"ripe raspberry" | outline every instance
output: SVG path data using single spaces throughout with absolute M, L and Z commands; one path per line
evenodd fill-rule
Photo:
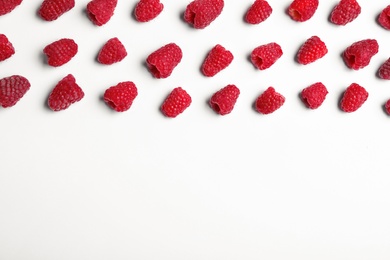
M 369 64 L 371 59 L 374 55 L 378 53 L 379 49 L 379 45 L 375 39 L 365 39 L 367 40 L 362 40 L 354 43 L 345 50 L 343 54 L 343 58 L 345 62 L 348 67 L 354 70 L 358 70 L 365 67 Z
M 175 67 L 179 64 L 182 58 L 182 52 L 179 46 L 174 43 L 169 43 L 150 54 L 147 58 L 146 61 L 147 66 L 151 74 L 156 78 L 166 78 L 170 76 Z
M 162 104 L 161 109 L 162 112 L 165 116 L 173 118 L 184 112 L 185 109 L 189 107 L 192 101 L 191 97 L 185 90 L 180 87 L 174 88 Z
M 364 103 L 367 99 L 369 94 L 368 93 L 363 87 L 355 83 L 352 83 L 345 91 L 341 100 L 340 104 L 341 108 L 344 112 L 349 112 L 347 113 L 353 112 L 360 108 Z
M 283 105 L 285 101 L 285 97 L 279 93 L 275 91 L 274 87 L 270 87 L 264 91 L 257 99 L 255 103 L 255 109 L 260 113 L 264 114 L 268 114 L 272 113 L 278 109 Z
M 297 55 L 297 61 L 301 64 L 306 65 L 315 61 L 325 56 L 328 52 L 328 50 L 325 43 L 317 36 L 313 36 L 307 40 L 306 41 L 300 48 Z
M 255 0 L 255 1 L 252 5 L 247 11 L 246 15 L 245 16 L 245 20 L 247 23 L 254 24 L 258 24 L 266 20 L 272 13 L 272 8 L 266 0 Z
M 103 98 L 107 105 L 113 109 L 118 112 L 123 112 L 129 110 L 135 98 L 137 97 L 138 93 L 136 85 L 132 82 L 128 81 L 124 82 L 122 82 L 118 84 L 107 89 L 104 94 Z
M 356 19 L 361 12 L 361 8 L 357 1 L 355 0 L 341 0 L 334 8 L 331 13 L 330 17 L 330 21 L 335 24 L 338 25 L 346 25 L 346 24 L 351 22 Z
M 280 46 L 276 43 L 272 42 L 264 45 L 262 45 L 254 49 L 251 54 L 251 60 L 255 67 L 256 67 L 260 70 L 264 70 L 272 66 L 283 54 L 283 52 Z
M 12 44 L 4 34 L 0 34 L 0 62 L 5 60 L 11 57 L 15 52 L 14 48 Z
M 59 40 L 58 40 L 46 46 L 43 51 L 44 53 L 47 57 L 47 61 L 50 66 L 57 67 L 62 65 L 68 62 L 77 54 L 78 50 L 78 45 L 71 39 L 64 38 Z
M 294 20 L 299 22 L 303 22 L 308 20 L 313 16 L 317 9 L 319 4 L 319 0 L 294 0 L 290 5 L 288 9 L 288 13 L 290 17 Z
M 50 94 L 48 100 L 48 107 L 54 111 L 59 111 L 67 109 L 71 105 L 76 102 L 80 101 L 84 96 L 84 92 L 77 84 L 75 79 L 73 75 L 69 73 L 66 77 L 59 81 Z
M 29 82 L 25 77 L 17 75 L 12 76 L 1 79 L 0 80 L 0 105 L 4 108 L 11 107 L 15 105 L 25 94 L 30 88 L 30 84 Z
M 117 4 L 117 0 L 91 0 L 87 5 L 87 14 L 89 18 L 95 25 L 100 26 L 104 25 L 105 24 L 110 20 L 114 13 Z
M 1 0 L 0 3 L 0 16 L 4 15 L 11 12 L 12 11 L 19 5 L 22 3 L 22 0 Z
M 231 113 L 240 94 L 240 90 L 234 85 L 227 85 L 227 86 L 221 89 L 215 93 L 213 95 L 210 99 L 209 102 L 210 107 L 217 113 L 220 115 L 225 115 Z
M 222 46 L 218 44 L 216 46 L 211 49 L 203 63 L 201 69 L 203 74 L 208 77 L 212 77 L 224 69 L 229 66 L 233 59 L 234 58 L 232 53 L 228 50 L 227 50 Z
M 308 108 L 312 109 L 316 109 L 321 106 L 325 99 L 328 93 L 328 91 L 324 84 L 320 82 L 317 82 L 302 90 L 301 95 L 300 95 L 303 102 Z
M 118 38 L 115 37 L 107 41 L 100 51 L 98 55 L 98 60 L 101 64 L 110 65 L 114 63 L 122 61 L 127 55 L 127 52 L 123 44 L 122 44 Z
M 195 0 L 188 4 L 184 13 L 184 20 L 195 28 L 198 29 L 202 29 L 206 27 L 212 23 L 221 13 L 223 9 L 224 5 L 224 0 Z
M 388 30 L 390 30 L 390 5 L 387 6 L 387 7 L 382 10 L 378 18 L 378 21 L 380 25 L 384 28 Z
M 380 67 L 378 72 L 378 76 L 383 79 L 390 80 L 390 58 L 384 62 Z
M 140 0 L 136 6 L 134 11 L 134 15 L 137 21 L 142 22 L 147 22 L 154 19 L 155 18 L 163 11 L 164 5 L 159 1 L 161 0 Z
M 57 19 L 66 12 L 67 12 L 72 9 L 75 5 L 75 0 L 44 0 L 42 3 L 38 12 L 41 18 L 47 21 L 53 21 Z
M 388 115 L 390 115 L 390 99 L 388 100 L 387 101 L 384 106 L 385 110 Z

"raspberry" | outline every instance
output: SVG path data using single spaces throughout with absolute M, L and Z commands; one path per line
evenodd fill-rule
M 354 70 L 358 70 L 365 67 L 369 64 L 371 59 L 374 55 L 378 53 L 379 49 L 379 45 L 375 39 L 365 39 L 367 40 L 362 40 L 354 43 L 346 49 L 343 53 L 343 58 L 345 62 L 348 67 Z
M 118 112 L 123 112 L 129 110 L 134 100 L 137 96 L 138 94 L 136 85 L 132 82 L 128 81 L 124 82 L 122 82 L 118 84 L 107 89 L 104 94 L 103 98 L 107 105 L 113 109 Z
M 382 79 L 390 80 L 390 58 L 384 62 L 380 67 L 378 72 L 378 76 Z
M 290 5 L 288 9 L 288 13 L 290 17 L 294 20 L 299 22 L 303 22 L 308 20 L 313 16 L 317 9 L 319 4 L 319 0 L 294 0 Z
M 346 25 L 346 24 L 351 22 L 356 19 L 361 12 L 361 8 L 357 1 L 355 0 L 341 0 L 334 8 L 331 13 L 330 17 L 330 21 L 335 24 L 338 25 Z
M 4 108 L 11 107 L 15 105 L 25 94 L 30 88 L 30 84 L 28 80 L 24 77 L 19 75 L 15 75 L 0 79 L 0 105 Z
M 272 42 L 264 45 L 262 45 L 254 49 L 251 54 L 251 60 L 255 67 L 256 67 L 260 70 L 264 70 L 272 66 L 283 54 L 283 52 L 280 46 L 276 43 Z
M 384 106 L 385 110 L 388 115 L 390 115 L 390 99 L 388 100 L 387 101 Z
M 114 63 L 122 61 L 127 55 L 127 52 L 125 48 L 118 38 L 115 37 L 107 41 L 100 51 L 98 55 L 98 60 L 101 64 L 110 65 Z
M 328 93 L 328 91 L 324 84 L 320 82 L 317 82 L 302 90 L 301 95 L 300 95 L 303 102 L 308 108 L 312 109 L 316 109 L 321 106 L 325 99 Z
M 59 40 L 58 40 L 46 46 L 43 51 L 44 53 L 47 57 L 47 61 L 50 66 L 57 67 L 62 65 L 68 62 L 77 54 L 78 50 L 78 45 L 71 39 L 64 38 Z
M 12 44 L 4 34 L 0 34 L 0 62 L 5 60 L 11 57 L 15 52 L 14 48 Z
M 240 90 L 234 85 L 228 85 L 215 93 L 214 93 L 210 99 L 209 102 L 210 107 L 217 113 L 220 115 L 225 115 L 231 113 L 240 94 Z
M 361 86 L 356 83 L 352 83 L 345 91 L 341 100 L 340 104 L 341 108 L 344 112 L 349 112 L 347 113 L 353 112 L 360 108 L 368 98 L 368 92 Z
M 22 0 L 1 0 L 0 3 L 0 16 L 4 15 L 11 12 L 12 11 L 19 5 L 22 3 Z
M 208 77 L 212 77 L 224 69 L 229 66 L 233 59 L 234 58 L 232 53 L 224 48 L 224 47 L 218 44 L 216 46 L 211 49 L 203 63 L 201 69 L 203 74 Z
M 255 103 L 255 109 L 260 113 L 264 114 L 268 114 L 272 113 L 278 109 L 283 105 L 285 101 L 285 97 L 279 93 L 275 91 L 274 87 L 270 87 L 264 91 L 257 99 Z
M 387 6 L 387 7 L 382 10 L 378 18 L 378 21 L 380 25 L 384 28 L 388 30 L 390 30 L 390 5 Z
M 146 61 L 147 66 L 152 75 L 156 78 L 165 78 L 169 77 L 174 69 L 180 62 L 182 58 L 182 52 L 179 46 L 174 43 L 169 43 L 150 54 L 147 58 Z
M 168 96 L 163 103 L 161 107 L 162 112 L 165 116 L 173 118 L 184 112 L 184 110 L 188 108 L 190 105 L 192 101 L 191 97 L 185 90 L 180 87 L 176 87 L 172 91 Z
M 161 0 L 140 0 L 136 6 L 134 11 L 134 15 L 137 21 L 142 22 L 147 22 L 154 19 L 155 18 L 163 11 L 164 5 L 159 1 Z
M 89 18 L 95 25 L 100 26 L 104 25 L 105 24 L 110 20 L 114 13 L 117 4 L 117 0 L 91 0 L 87 5 L 87 14 Z
M 78 86 L 74 77 L 72 74 L 66 75 L 66 77 L 59 81 L 50 94 L 48 100 L 48 107 L 54 111 L 59 111 L 64 110 L 74 103 L 80 101 L 84 97 L 84 93 L 82 89 Z
M 221 13 L 223 9 L 224 5 L 224 0 L 195 0 L 188 4 L 184 13 L 184 20 L 195 28 L 198 29 L 202 29 L 210 25 Z
M 75 5 L 75 0 L 44 0 L 42 3 L 38 12 L 41 18 L 47 21 L 53 21 L 57 19 L 66 12 L 72 9 Z
M 245 20 L 247 23 L 254 24 L 258 24 L 266 20 L 272 13 L 272 8 L 266 0 L 255 0 L 255 1 L 252 5 L 247 11 L 246 15 L 245 16 Z
M 317 36 L 313 36 L 307 40 L 306 41 L 300 48 L 297 55 L 297 61 L 301 64 L 306 65 L 315 61 L 325 56 L 328 52 L 328 50 L 324 42 Z

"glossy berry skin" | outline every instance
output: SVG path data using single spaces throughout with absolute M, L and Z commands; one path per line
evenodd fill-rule
M 110 20 L 114 13 L 115 9 L 117 5 L 117 0 L 91 0 L 87 5 L 87 15 L 92 22 L 97 26 L 101 26 L 105 24 Z
M 353 21 L 358 17 L 361 12 L 361 8 L 357 1 L 355 0 L 341 0 L 334 8 L 331 13 L 330 17 L 330 21 L 335 24 L 337 25 L 341 25 L 343 26 Z
M 232 112 L 233 109 L 240 94 L 240 90 L 234 85 L 228 85 L 215 93 L 214 93 L 210 99 L 209 102 L 210 107 L 218 114 L 221 115 L 226 115 Z
M 270 87 L 267 89 L 256 99 L 255 106 L 256 111 L 262 114 L 270 114 L 274 112 L 280 108 L 284 103 L 285 101 L 285 97 L 279 93 L 275 91 L 274 87 Z
M 45 54 L 47 58 L 47 62 L 50 66 L 57 67 L 61 66 L 67 63 L 77 54 L 78 50 L 78 46 L 73 39 L 70 39 L 64 38 L 59 40 L 58 40 L 48 45 L 43 49 L 43 53 Z
M 47 21 L 53 21 L 57 19 L 62 15 L 72 9 L 75 5 L 75 0 L 44 0 L 41 5 L 38 12 L 39 16 L 43 19 Z
M 131 81 L 127 81 L 125 82 L 118 83 L 118 84 L 107 89 L 104 94 L 103 98 L 107 105 L 117 112 L 123 112 L 129 110 L 132 105 L 135 98 L 137 97 L 138 93 L 136 85 L 132 82 Z
M 0 79 L 0 105 L 4 108 L 6 108 L 14 106 L 26 93 L 30 88 L 30 83 L 25 77 L 18 75 L 14 75 Z
M 354 70 L 358 70 L 368 66 L 370 62 L 372 57 L 378 53 L 379 49 L 379 45 L 375 39 L 365 39 L 367 40 L 362 40 L 354 43 L 346 49 L 343 53 L 343 58 L 346 65 L 350 68 Z
M 288 8 L 288 13 L 291 18 L 292 19 L 299 22 L 304 22 L 310 19 L 315 13 L 317 9 L 319 4 L 319 0 L 294 0 L 290 5 Z
M 266 0 L 255 0 L 255 1 L 252 5 L 247 11 L 245 17 L 245 21 L 250 24 L 258 24 L 266 20 L 271 15 L 273 10 L 272 8 Z
M 203 29 L 210 25 L 221 13 L 224 7 L 224 0 L 195 0 L 188 4 L 184 13 L 184 19 L 187 23 L 191 25 L 196 29 Z
M 387 100 L 384 106 L 385 110 L 388 115 L 390 115 L 390 99 L 388 100 Z
M 134 11 L 134 15 L 137 21 L 140 22 L 147 22 L 152 20 L 156 18 L 163 10 L 164 6 L 160 1 L 161 0 L 140 0 L 137 4 Z
M 297 55 L 297 61 L 301 64 L 306 65 L 311 63 L 325 56 L 328 52 L 328 50 L 325 43 L 317 36 L 312 36 L 312 37 L 305 41 L 305 42 L 300 48 Z
M 252 52 L 250 57 L 252 62 L 254 66 L 260 70 L 264 70 L 267 69 L 273 65 L 283 54 L 282 47 L 278 44 L 273 42 L 267 44 L 256 47 Z
M 51 110 L 56 111 L 60 111 L 66 109 L 73 104 L 79 101 L 84 97 L 84 93 L 77 83 L 73 75 L 69 74 L 61 80 L 56 85 L 51 92 L 48 99 L 48 105 Z
M 174 118 L 185 111 L 190 105 L 192 101 L 191 97 L 185 90 L 180 87 L 177 87 L 172 90 L 163 103 L 161 107 L 161 112 L 167 117 Z
M 155 51 L 148 56 L 146 60 L 146 64 L 151 74 L 156 78 L 165 78 L 169 77 L 172 73 L 174 69 L 180 62 L 182 58 L 182 52 L 179 46 L 174 43 L 170 43 Z
M 208 77 L 212 77 L 214 76 L 221 71 L 228 67 L 233 60 L 234 57 L 232 53 L 228 50 L 227 50 L 222 46 L 218 44 L 214 46 L 208 54 L 204 61 L 202 65 L 201 70 L 204 75 Z
M 117 37 L 116 37 L 109 39 L 104 45 L 99 52 L 98 57 L 97 59 L 99 63 L 107 65 L 110 65 L 121 61 L 127 56 L 127 52 L 124 46 Z
M 378 73 L 378 75 L 381 79 L 390 80 L 390 58 L 384 62 L 380 67 Z
M 320 107 L 324 101 L 328 93 L 328 91 L 326 87 L 323 83 L 319 82 L 317 82 L 307 87 L 302 90 L 300 96 L 302 100 L 302 101 L 308 108 L 312 109 L 316 109 Z
M 1 0 L 0 3 L 0 16 L 7 14 L 11 12 L 18 6 L 22 3 L 22 0 Z
M 13 55 L 15 54 L 15 50 L 12 44 L 6 36 L 7 35 L 1 34 L 0 35 L 0 62 L 5 60 L 9 58 Z
M 345 112 L 349 113 L 354 112 L 360 108 L 365 102 L 367 99 L 369 95 L 367 91 L 361 86 L 356 83 L 352 83 L 345 91 L 341 100 L 340 105 L 341 109 Z
M 378 18 L 378 22 L 381 26 L 387 30 L 390 30 L 390 5 L 389 5 L 383 9 L 380 14 Z

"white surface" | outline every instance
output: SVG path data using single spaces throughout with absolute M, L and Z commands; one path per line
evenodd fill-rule
M 78 1 L 75 8 L 54 22 L 44 22 L 35 15 L 41 1 L 26 1 L 11 13 L 0 18 L 1 32 L 7 35 L 16 48 L 16 55 L 0 65 L 0 78 L 19 73 L 30 80 L 32 88 L 14 108 L 0 110 L 0 260 L 92 259 L 96 260 L 113 259 L 247 259 L 390 260 L 390 186 L 389 139 L 390 119 L 381 108 L 390 95 L 389 82 L 375 78 L 376 69 L 390 56 L 390 34 L 376 23 L 377 14 L 389 3 L 385 0 L 361 1 L 362 13 L 354 22 L 344 27 L 337 27 L 328 22 L 328 15 L 337 1 L 322 1 L 314 17 L 306 23 L 295 23 L 284 13 L 290 1 L 269 1 L 274 11 L 270 18 L 262 24 L 254 26 L 243 23 L 243 16 L 253 0 L 227 0 L 221 16 L 204 30 L 195 30 L 182 21 L 181 15 L 189 1 L 163 1 L 165 9 L 157 19 L 145 24 L 136 23 L 131 14 L 137 0 L 119 1 L 115 14 L 109 23 L 102 27 L 95 27 L 86 16 L 84 10 L 88 0 Z M 183 49 L 183 60 L 168 79 L 154 79 L 144 66 L 145 58 L 154 50 L 169 42 L 176 42 Z M 85 98 L 65 111 L 57 113 L 50 111 L 45 104 L 50 91 L 58 81 L 72 72 L 85 93 Z M 366 38 L 376 38 L 380 45 L 380 51 L 365 69 L 358 71 L 347 70 L 339 54 L 352 43 Z M 129 79 L 138 85 L 139 95 L 130 110 L 120 114 L 112 111 L 100 100 L 105 88 Z M 41 50 L 49 43 L 63 37 L 73 38 L 79 44 L 79 52 L 72 61 L 58 69 L 45 65 Z M 235 59 L 227 69 L 213 78 L 204 78 L 199 69 L 205 55 L 217 42 L 233 52 Z M 207 105 L 208 97 L 227 84 L 236 84 L 242 91 L 233 113 L 225 117 L 217 116 Z M 174 119 L 164 118 L 158 108 L 170 90 L 180 85 L 192 95 L 193 103 L 183 114 Z M 284 55 L 274 66 L 265 71 L 255 70 L 247 57 L 255 47 L 273 41 L 282 45 Z M 293 59 L 300 45 L 312 35 L 317 35 L 326 42 L 329 52 L 324 58 L 310 65 L 300 66 Z M 343 90 L 354 81 L 369 90 L 369 99 L 356 113 L 346 114 L 339 110 L 338 101 Z M 106 40 L 115 36 L 123 42 L 129 54 L 125 61 L 111 66 L 102 66 L 95 61 L 97 53 Z M 254 111 L 252 105 L 257 96 L 270 85 L 286 97 L 286 104 L 273 114 L 264 117 Z M 329 94 L 322 107 L 315 111 L 305 109 L 298 97 L 300 89 L 320 80 L 328 87 Z

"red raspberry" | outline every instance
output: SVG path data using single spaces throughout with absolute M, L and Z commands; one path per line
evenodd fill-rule
M 225 115 L 231 113 L 240 94 L 240 90 L 234 85 L 227 85 L 227 86 L 221 89 L 215 93 L 213 95 L 209 101 L 209 104 L 214 111 L 220 115 Z
M 110 20 L 114 13 L 115 9 L 117 5 L 117 0 L 91 0 L 87 5 L 87 14 L 89 18 L 95 25 L 100 26 L 104 25 L 105 24 Z
M 325 56 L 328 52 L 328 50 L 325 43 L 317 36 L 313 36 L 307 40 L 306 41 L 300 48 L 297 55 L 297 61 L 301 64 L 306 65 L 315 61 Z
M 379 45 L 375 39 L 365 39 L 367 40 L 362 40 L 354 43 L 345 50 L 343 54 L 343 58 L 345 62 L 348 67 L 354 70 L 358 70 L 365 67 L 370 63 L 371 59 L 374 55 L 378 53 L 379 49 Z
M 44 0 L 42 3 L 38 12 L 41 18 L 47 21 L 53 21 L 57 19 L 66 12 L 67 12 L 72 9 L 75 5 L 75 0 Z
M 340 104 L 343 111 L 348 113 L 353 112 L 360 108 L 364 103 L 367 99 L 369 94 L 368 93 L 363 87 L 355 83 L 352 83 L 345 91 L 341 100 Z
M 390 5 L 387 6 L 387 7 L 383 9 L 378 18 L 378 21 L 380 25 L 384 28 L 388 30 L 390 30 Z
M 184 20 L 195 28 L 198 29 L 202 29 L 206 27 L 212 23 L 221 13 L 223 9 L 224 5 L 224 0 L 195 0 L 188 4 L 184 13 Z
M 184 112 L 184 110 L 188 108 L 190 105 L 192 101 L 191 97 L 185 90 L 180 87 L 176 87 L 172 91 L 168 96 L 163 103 L 161 107 L 162 112 L 165 116 L 173 118 Z
M 272 113 L 278 109 L 283 105 L 285 101 L 285 97 L 279 93 L 275 91 L 274 87 L 270 87 L 264 91 L 257 99 L 255 103 L 255 109 L 260 113 L 264 114 L 268 114 Z
M 174 69 L 180 62 L 182 58 L 182 52 L 179 46 L 174 43 L 169 43 L 150 54 L 147 58 L 146 61 L 147 66 L 152 75 L 156 78 L 165 78 L 169 77 Z
M 384 62 L 380 67 L 378 72 L 378 76 L 382 79 L 390 80 L 390 58 Z
M 155 18 L 163 11 L 164 5 L 159 1 L 161 0 L 140 0 L 136 6 L 134 11 L 134 15 L 137 21 L 142 22 L 147 22 L 154 19 Z
M 11 57 L 15 52 L 14 48 L 12 44 L 4 34 L 0 34 L 0 62 L 5 60 Z
M 255 67 L 256 67 L 260 70 L 264 70 L 272 66 L 283 54 L 283 52 L 280 46 L 276 43 L 272 42 L 264 45 L 262 45 L 254 49 L 251 54 L 251 60 Z
M 50 94 L 48 100 L 48 107 L 54 111 L 59 111 L 67 109 L 71 105 L 76 102 L 80 101 L 84 96 L 84 92 L 77 84 L 75 79 L 73 75 L 69 74 L 66 77 L 59 81 Z
M 107 89 L 104 94 L 103 98 L 107 105 L 113 109 L 118 112 L 123 112 L 129 110 L 135 98 L 137 97 L 138 93 L 136 85 L 132 82 L 128 81 L 124 82 L 122 82 L 118 84 Z
M 245 16 L 245 20 L 247 23 L 254 24 L 258 24 L 266 20 L 272 13 L 272 8 L 266 0 L 255 0 L 255 1 L 252 5 L 247 11 L 246 15 Z
M 59 40 L 58 40 L 46 46 L 43 51 L 44 53 L 47 57 L 47 61 L 50 66 L 57 67 L 62 65 L 68 62 L 77 54 L 78 50 L 78 45 L 71 39 L 64 38 Z
M 17 75 L 12 76 L 1 79 L 0 80 L 0 105 L 4 108 L 11 107 L 15 105 L 25 94 L 30 88 L 30 84 L 29 82 L 25 77 Z
M 301 95 L 300 95 L 303 102 L 308 108 L 312 109 L 316 109 L 321 106 L 325 99 L 328 93 L 328 91 L 324 84 L 320 82 L 317 82 L 302 90 Z
M 203 74 L 208 77 L 212 77 L 224 69 L 229 66 L 233 59 L 234 58 L 232 53 L 228 50 L 227 50 L 222 46 L 218 44 L 216 46 L 211 49 L 203 63 L 201 69 Z
M 288 9 L 288 13 L 290 17 L 294 20 L 299 22 L 303 22 L 308 20 L 313 16 L 317 9 L 319 4 L 319 0 L 294 0 L 290 5 Z
M 331 13 L 330 17 L 330 21 L 335 24 L 338 25 L 346 25 L 346 24 L 351 22 L 356 19 L 361 12 L 361 8 L 357 1 L 355 0 L 341 0 L 334 8 Z
M 123 44 L 122 44 L 118 38 L 115 37 L 107 41 L 100 51 L 98 55 L 98 60 L 101 64 L 110 65 L 114 63 L 122 61 L 127 55 L 127 52 Z
M 390 99 L 388 100 L 387 101 L 384 106 L 385 110 L 388 115 L 390 115 Z
M 1 0 L 0 3 L 0 16 L 4 15 L 11 12 L 12 11 L 19 5 L 22 3 L 22 0 Z

